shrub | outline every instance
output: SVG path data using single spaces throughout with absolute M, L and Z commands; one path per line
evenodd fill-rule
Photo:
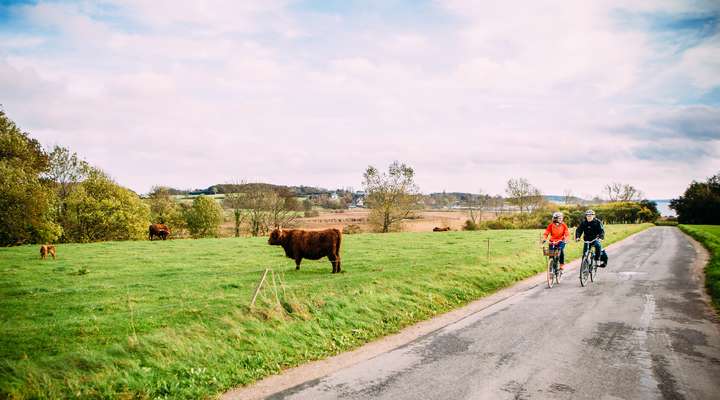
M 219 226 L 223 218 L 222 209 L 212 198 L 202 195 L 194 199 L 192 207 L 185 213 L 186 224 L 191 235 L 196 238 L 201 237 L 213 237 L 217 236 Z
M 362 232 L 362 230 L 360 226 L 356 224 L 351 224 L 346 226 L 345 226 L 342 231 L 343 234 L 357 234 Z
M 473 231 L 482 229 L 480 223 L 475 222 L 470 219 L 469 219 L 465 221 L 465 222 L 462 229 L 468 231 Z
M 306 218 L 310 218 L 319 217 L 319 211 L 315 210 L 306 210 L 308 211 L 304 211 L 304 217 Z

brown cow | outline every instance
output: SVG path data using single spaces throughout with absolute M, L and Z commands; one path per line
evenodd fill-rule
M 54 260 L 56 256 L 56 251 L 55 246 L 51 245 L 41 245 L 40 250 L 40 255 L 42 260 L 46 259 L 47 255 L 50 254 Z
M 296 270 L 299 270 L 301 261 L 304 257 L 311 260 L 316 260 L 327 256 L 333 267 L 332 273 L 339 273 L 341 270 L 340 249 L 341 241 L 341 232 L 337 229 L 328 229 L 320 231 L 310 231 L 294 229 L 290 230 L 276 229 L 271 232 L 268 242 L 271 245 L 278 245 L 282 246 L 287 257 L 295 260 L 296 266 Z
M 154 237 L 158 237 L 165 241 L 170 234 L 170 229 L 164 224 L 156 223 L 158 224 L 153 224 L 149 226 L 149 240 L 153 240 Z
M 449 228 L 451 227 L 446 227 L 442 228 L 438 227 L 434 227 L 436 228 L 433 228 L 433 232 L 444 232 L 452 230 Z

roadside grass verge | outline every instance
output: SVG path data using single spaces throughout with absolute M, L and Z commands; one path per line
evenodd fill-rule
M 22 399 L 33 398 L 211 398 L 231 388 L 244 385 L 293 366 L 346 351 L 417 322 L 458 307 L 539 272 L 546 267 L 538 243 L 541 230 L 463 232 L 366 234 L 344 236 L 342 254 L 344 273 L 332 275 L 329 261 L 303 261 L 302 270 L 295 272 L 293 261 L 285 258 L 281 247 L 267 246 L 267 238 L 242 238 L 99 243 L 58 245 L 58 260 L 40 261 L 36 245 L 0 249 L 0 398 Z M 273 268 L 285 284 L 278 284 L 277 299 L 271 286 L 262 291 L 256 309 L 247 307 L 264 268 Z M 652 225 L 607 225 L 606 244 L 613 243 Z M 567 247 L 567 259 L 578 258 L 582 247 L 574 242 Z M 490 239 L 490 255 L 488 264 L 486 239 Z
M 679 225 L 680 229 L 694 238 L 704 245 L 710 253 L 711 257 L 705 269 L 706 285 L 707 290 L 710 295 L 716 311 L 720 312 L 720 225 Z

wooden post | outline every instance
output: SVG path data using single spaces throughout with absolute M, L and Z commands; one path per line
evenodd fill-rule
M 487 242 L 487 264 L 489 267 L 490 263 L 490 240 L 488 237 Z
M 266 268 L 258 285 L 255 290 L 253 297 L 250 304 L 250 308 L 254 307 L 255 302 L 260 290 L 262 285 L 264 282 L 269 271 L 270 270 Z

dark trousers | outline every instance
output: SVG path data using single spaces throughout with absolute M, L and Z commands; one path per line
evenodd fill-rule
M 549 244 L 549 249 L 552 250 L 558 249 L 560 250 L 559 261 L 561 265 L 564 264 L 564 249 L 566 242 L 562 241 L 557 244 Z
M 601 242 L 597 240 L 591 243 L 594 246 L 595 250 L 595 260 L 599 260 L 602 252 Z M 589 252 L 589 245 L 588 243 L 584 243 L 583 252 L 583 256 L 585 255 L 588 250 Z

